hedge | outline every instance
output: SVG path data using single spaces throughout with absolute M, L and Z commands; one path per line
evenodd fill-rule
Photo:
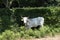
M 27 8 L 15 9 L 14 15 L 15 15 L 17 19 L 17 23 L 19 24 L 20 22 L 20 26 L 22 24 L 20 18 L 21 20 L 21 16 L 26 16 L 30 18 L 40 17 L 44 17 L 45 19 L 45 25 L 51 25 L 49 26 L 53 25 L 57 27 L 58 25 L 59 27 L 60 21 L 60 8 L 58 7 L 42 7 L 40 8 Z
M 13 27 L 21 27 L 19 26 L 24 25 L 22 21 L 21 20 L 21 16 L 26 16 L 30 18 L 41 17 L 41 16 L 45 18 L 45 22 L 44 25 L 49 25 L 51 27 L 60 27 L 60 7 L 41 7 L 37 8 L 23 8 L 15 9 L 17 8 L 13 9 L 8 9 L 6 8 L 0 9 L 0 31 L 4 31 L 6 29 L 11 29 Z
M 9 27 L 11 22 L 10 21 L 10 17 L 12 13 L 13 12 L 6 8 L 2 8 L 4 9 L 0 9 L 0 32 L 6 30 L 4 29 L 9 29 L 11 27 Z

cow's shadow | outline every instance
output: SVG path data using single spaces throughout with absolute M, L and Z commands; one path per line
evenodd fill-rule
M 33 27 L 30 29 L 34 30 L 37 29 L 37 30 L 41 28 L 41 26 L 39 24 L 37 27 Z

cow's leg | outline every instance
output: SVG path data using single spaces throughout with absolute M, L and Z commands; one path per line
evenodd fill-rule
M 28 28 L 28 26 L 26 24 L 25 27 L 26 31 Z
M 26 27 L 26 29 L 29 29 L 29 27 Z
M 43 27 L 44 22 L 42 22 L 41 21 L 40 26 Z
M 43 24 L 40 24 L 41 27 L 43 27 Z
M 26 26 L 26 29 L 31 29 L 31 27 L 30 26 Z
M 40 26 L 43 27 L 43 25 Z

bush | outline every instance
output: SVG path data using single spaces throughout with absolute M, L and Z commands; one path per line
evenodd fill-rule
M 2 8 L 4 9 L 0 9 L 0 21 L 1 19 L 0 24 L 0 32 L 4 31 L 6 29 L 10 29 L 10 27 L 9 27 L 11 22 L 10 21 L 10 17 L 12 13 L 13 12 L 6 8 Z
M 45 18 L 45 25 L 50 25 L 51 26 L 52 25 L 56 27 L 59 27 L 60 21 L 60 7 L 43 7 L 39 8 L 25 8 L 19 9 L 15 9 L 14 15 L 16 16 L 16 22 L 20 25 L 24 24 L 21 22 L 21 16 L 27 16 L 31 18 L 40 17 L 41 16 Z
M 20 29 L 15 30 L 17 31 L 11 30 L 6 30 L 3 32 L 2 33 L 1 35 L 0 33 L 0 39 L 3 40 L 17 40 L 21 38 L 26 38 L 24 39 L 31 38 L 39 38 L 47 36 L 55 36 L 55 34 L 60 33 L 60 28 L 51 28 L 48 26 L 44 26 L 43 28 L 41 27 L 42 28 L 31 30 L 33 29 L 25 30 L 26 29 L 21 26 Z M 23 30 L 22 31 L 22 29 L 23 29 Z
M 22 21 L 21 23 L 21 16 L 27 16 L 31 18 L 40 17 L 41 16 L 45 18 L 45 23 L 43 24 L 48 25 L 51 27 L 54 26 L 55 27 L 59 27 L 60 25 L 59 26 L 60 22 L 60 7 L 41 7 L 37 8 L 25 8 L 15 9 L 9 10 L 11 9 L 5 9 L 7 8 L 0 10 L 0 31 L 3 30 L 4 31 L 6 29 L 10 29 L 12 27 L 19 27 L 17 26 L 21 27 L 19 26 L 24 25 Z
M 7 9 L 4 9 L 0 10 L 0 39 L 3 40 L 15 40 L 21 38 L 29 38 L 33 37 L 36 38 L 45 37 L 45 35 L 49 35 L 53 36 L 57 33 L 60 33 L 60 7 L 42 7 L 40 8 L 27 8 L 15 9 L 11 10 Z M 25 27 L 20 25 L 23 25 L 21 24 L 25 25 L 21 22 L 21 16 L 30 16 L 28 17 L 33 18 L 41 16 L 45 18 L 45 20 L 44 27 L 42 28 L 37 29 L 39 30 L 36 29 L 32 30 L 33 29 L 25 30 Z M 4 13 L 5 13 L 5 14 L 4 15 Z M 46 25 L 47 25 L 47 26 L 46 27 Z
M 3 35 L 0 35 L 0 40 L 16 40 L 20 38 L 20 34 L 18 32 L 16 33 L 12 32 L 14 31 L 7 30 L 6 31 L 1 34 Z

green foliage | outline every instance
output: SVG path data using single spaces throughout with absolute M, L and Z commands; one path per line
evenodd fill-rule
M 43 7 L 54 6 L 60 6 L 60 0 L 0 0 L 1 6 L 2 8 L 4 3 L 5 6 L 3 6 L 9 8 L 12 7 L 10 8 L 21 7 L 40 7 L 45 6 Z
M 16 13 L 14 15 L 16 16 L 17 20 L 16 22 L 19 23 L 19 21 L 21 25 L 22 24 L 21 20 L 21 16 L 27 16 L 31 18 L 37 17 L 41 16 L 45 18 L 45 24 L 50 25 L 50 26 L 53 25 L 56 27 L 59 27 L 60 21 L 60 15 L 59 10 L 60 12 L 59 8 L 55 7 L 42 7 L 40 8 L 26 8 L 20 9 L 16 9 L 14 13 Z
M 14 40 L 22 38 L 36 38 L 45 37 L 46 35 L 55 36 L 56 33 L 60 33 L 60 7 L 41 7 L 39 8 L 28 8 L 14 9 L 11 10 L 9 9 L 4 8 L 6 9 L 1 9 L 0 12 L 0 39 L 3 40 Z M 44 27 L 40 27 L 42 28 L 32 30 L 32 29 L 27 30 L 26 31 L 25 26 L 20 26 L 23 25 L 24 25 L 21 20 L 21 16 L 29 16 L 31 18 L 40 17 L 41 16 L 45 18 L 45 20 Z M 46 25 L 47 25 L 47 26 L 46 27 Z
M 13 10 L 8 9 L 4 8 L 6 9 L 1 9 L 0 12 L 0 32 L 2 30 L 3 32 L 6 28 L 7 29 L 15 27 L 17 28 L 19 26 L 24 25 L 21 21 L 21 16 L 28 16 L 30 18 L 40 17 L 41 16 L 45 18 L 45 23 L 43 24 L 48 25 L 51 27 L 54 27 L 52 26 L 56 27 L 60 27 L 60 7 L 40 7 L 38 8 L 27 8 L 15 9 L 11 9 Z
M 0 40 L 17 40 L 20 36 L 21 35 L 17 32 L 18 33 L 14 33 L 14 32 L 10 30 L 6 30 L 6 31 L 1 34 L 3 35 L 0 35 Z
M 12 13 L 13 12 L 6 8 L 3 9 L 0 9 L 0 21 L 1 19 L 0 24 L 0 32 L 6 30 L 4 29 L 9 29 L 11 27 L 9 27 L 11 22 L 10 21 L 10 17 Z
M 20 29 L 16 29 L 21 31 L 17 31 L 16 33 L 15 31 L 12 30 L 5 30 L 2 34 L 0 34 L 0 38 L 1 40 L 17 40 L 21 38 L 26 38 L 27 39 L 27 38 L 41 38 L 41 37 L 45 37 L 45 36 L 55 36 L 57 34 L 57 32 L 60 33 L 60 28 L 52 28 L 48 26 L 45 26 L 38 29 L 34 29 L 34 30 L 30 29 L 29 30 L 25 30 L 25 28 L 23 28 L 23 26 L 20 27 Z M 22 29 L 21 28 L 22 28 Z M 22 30 L 23 29 L 23 30 Z

